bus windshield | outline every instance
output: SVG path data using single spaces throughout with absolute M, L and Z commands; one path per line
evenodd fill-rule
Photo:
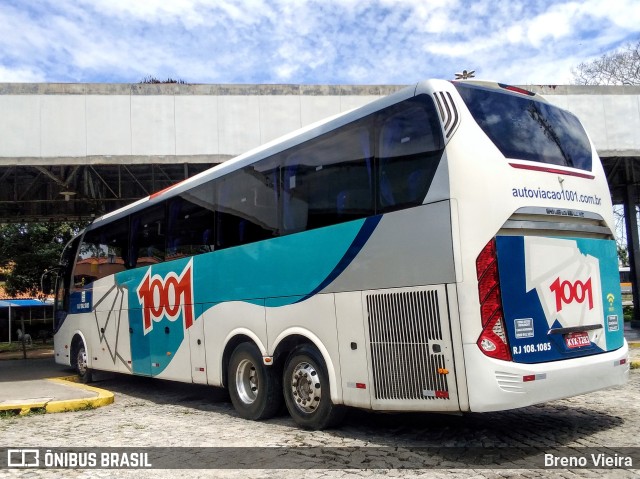
M 482 129 L 506 158 L 526 160 L 575 168 L 590 171 L 592 167 L 592 152 L 588 138 L 581 124 L 573 114 L 542 101 L 524 95 L 488 89 L 477 85 L 454 82 L 455 86 L 474 118 Z

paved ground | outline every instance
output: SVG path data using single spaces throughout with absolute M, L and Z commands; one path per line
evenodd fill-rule
M 422 469 L 325 470 L 317 469 L 341 455 L 362 454 L 363 449 L 339 449 L 346 447 L 368 447 L 372 461 L 394 467 L 403 463 L 398 460 L 417 453 L 411 448 L 453 446 L 488 448 L 533 446 L 545 448 L 558 446 L 606 448 L 615 451 L 623 447 L 638 445 L 640 426 L 640 370 L 633 370 L 625 387 L 508 412 L 457 416 L 426 414 L 389 415 L 352 411 L 341 429 L 321 432 L 299 430 L 290 418 L 284 415 L 265 422 L 251 422 L 240 419 L 222 392 L 212 388 L 116 375 L 105 376 L 95 385 L 116 393 L 115 404 L 93 410 L 0 419 L 0 445 L 7 447 L 233 447 L 241 447 L 244 457 L 230 455 L 228 460 L 252 464 L 252 454 L 256 454 L 256 468 L 266 463 L 269 468 L 253 470 L 148 470 L 136 471 L 114 470 L 20 470 L 0 471 L 0 475 L 19 478 L 44 477 L 239 477 L 344 477 L 468 477 L 477 478 L 546 477 L 551 474 L 562 478 L 640 477 L 640 470 L 521 470 L 501 469 L 447 470 L 446 458 L 434 454 L 434 459 L 443 469 Z M 298 466 L 309 471 L 275 469 L 274 460 L 264 462 L 260 449 L 251 449 L 265 446 L 316 447 Z M 184 463 L 186 455 L 175 449 L 170 452 L 177 464 Z M 419 453 L 430 455 L 429 449 Z
M 31 415 L 24 418 L 0 418 L 0 451 L 3 447 L 98 447 L 166 448 L 168 467 L 182 467 L 197 454 L 215 458 L 216 464 L 226 465 L 227 469 L 130 471 L 122 470 L 1 470 L 0 476 L 19 477 L 250 477 L 299 477 L 304 472 L 305 477 L 400 477 L 408 476 L 489 478 L 526 477 L 640 477 L 640 469 L 589 470 L 459 469 L 450 469 L 464 454 L 484 457 L 489 464 L 514 464 L 512 457 L 515 450 L 515 461 L 530 458 L 532 446 L 535 452 L 561 449 L 580 456 L 603 450 L 607 453 L 627 454 L 624 448 L 638 445 L 637 433 L 640 429 L 640 406 L 637 395 L 640 384 L 640 369 L 635 369 L 626 387 L 509 412 L 479 415 L 449 416 L 430 414 L 390 415 L 351 411 L 342 428 L 333 431 L 311 432 L 298 429 L 286 415 L 259 424 L 238 418 L 223 392 L 214 388 L 104 374 L 95 385 L 116 393 L 116 404 L 102 408 L 62 414 Z M 0 394 L 20 380 L 47 376 L 65 376 L 69 370 L 44 359 L 5 361 L 0 380 Z M 367 469 L 322 470 L 361 457 L 371 466 Z M 630 356 L 637 363 L 640 358 L 640 350 L 635 343 Z M 640 447 L 633 450 L 636 467 L 640 466 Z M 415 469 L 420 462 L 435 465 L 435 469 Z M 441 447 L 453 447 L 454 457 Z M 294 453 L 273 455 L 274 450 Z M 245 469 L 229 469 L 241 463 Z M 299 469 L 281 469 L 293 465 Z M 401 470 L 408 465 L 414 469 Z
M 22 359 L 11 359 L 3 357 L 0 363 L 0 387 L 4 387 L 2 383 L 13 383 L 17 381 L 22 381 L 67 376 L 75 373 L 70 367 L 62 365 L 56 364 L 54 360 L 53 353 L 46 355 L 39 355 L 26 360 Z

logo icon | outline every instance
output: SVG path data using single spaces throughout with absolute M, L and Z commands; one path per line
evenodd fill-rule
M 153 330 L 153 321 L 158 322 L 165 318 L 171 321 L 175 321 L 182 315 L 184 319 L 184 328 L 188 329 L 192 326 L 194 319 L 193 290 L 192 274 L 193 268 L 193 260 L 190 260 L 180 274 L 170 272 L 164 277 L 158 274 L 151 275 L 151 267 L 147 271 L 136 291 L 140 303 L 143 309 L 143 316 L 144 336 Z
M 608 293 L 606 297 L 608 302 L 609 302 L 610 307 L 611 305 L 612 307 L 615 299 L 615 296 L 611 293 Z
M 24 468 L 32 468 L 39 467 L 40 463 L 39 456 L 39 449 L 8 449 L 7 454 L 7 467 Z
M 573 283 L 566 280 L 561 282 L 559 277 L 550 285 L 550 289 L 555 295 L 556 311 L 558 312 L 562 311 L 563 304 L 570 304 L 574 302 L 583 303 L 587 298 L 589 310 L 593 310 L 593 301 L 592 282 L 591 278 L 584 282 L 578 280 Z

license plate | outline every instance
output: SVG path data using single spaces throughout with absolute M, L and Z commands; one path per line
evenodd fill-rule
M 588 333 L 586 332 L 574 332 L 576 333 L 571 333 L 564 336 L 566 346 L 571 349 L 576 348 L 587 346 L 591 344 Z

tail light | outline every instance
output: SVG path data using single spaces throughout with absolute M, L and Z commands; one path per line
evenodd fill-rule
M 476 265 L 482 325 L 483 329 L 477 341 L 477 345 L 484 354 L 493 358 L 510 361 L 512 360 L 505 329 L 504 323 L 499 278 L 496 245 L 495 239 L 492 239 L 483 249 L 476 260 Z
M 535 96 L 535 93 L 515 86 L 498 83 L 499 86 L 504 89 L 514 92 L 529 96 Z

